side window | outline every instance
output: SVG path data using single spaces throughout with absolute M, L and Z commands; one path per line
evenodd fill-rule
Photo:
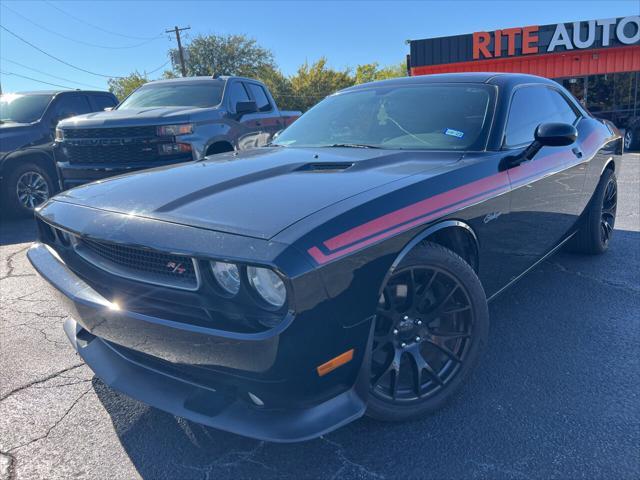
M 251 101 L 243 83 L 237 81 L 231 84 L 229 92 L 229 103 L 232 109 L 235 109 L 235 105 L 239 102 L 246 101 Z
M 57 99 L 54 114 L 56 119 L 60 120 L 74 116 L 92 112 L 92 109 L 87 99 L 84 95 L 62 95 Z
M 255 84 L 249 83 L 248 87 L 252 94 L 256 102 L 258 110 L 259 111 L 263 112 L 271 110 L 272 108 L 268 98 L 262 86 Z
M 555 121 L 572 124 L 575 122 L 578 116 L 573 108 L 569 104 L 562 94 L 555 90 L 549 88 L 549 93 L 551 100 L 554 104 L 556 109 L 556 119 Z
M 553 122 L 574 123 L 577 115 L 564 98 L 556 91 L 547 87 L 534 86 L 520 88 L 514 93 L 511 104 L 505 135 L 504 146 L 511 147 L 524 145 L 533 142 L 536 127 L 542 123 Z
M 91 97 L 96 111 L 102 111 L 107 108 L 114 107 L 116 106 L 116 102 L 112 97 L 105 95 L 96 95 Z

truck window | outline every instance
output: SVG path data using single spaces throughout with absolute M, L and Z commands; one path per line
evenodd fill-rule
M 61 95 L 56 101 L 54 113 L 54 119 L 60 120 L 74 116 L 92 112 L 92 109 L 87 99 L 84 95 L 77 95 Z
M 238 102 L 251 101 L 244 85 L 240 82 L 235 81 L 230 87 L 229 94 L 229 104 L 231 108 L 235 110 L 235 107 Z
M 97 111 L 102 111 L 107 108 L 113 107 L 117 104 L 113 98 L 109 96 L 105 95 L 96 95 L 92 97 L 93 103 Z
M 149 83 L 144 85 L 135 91 L 118 106 L 118 110 L 159 107 L 186 107 L 203 108 L 214 107 L 220 103 L 224 84 L 222 81 L 208 80 L 199 82 L 182 82 L 184 81 Z
M 255 100 L 258 110 L 259 111 L 263 112 L 271 110 L 272 107 L 264 90 L 260 85 L 249 83 L 248 86 Z

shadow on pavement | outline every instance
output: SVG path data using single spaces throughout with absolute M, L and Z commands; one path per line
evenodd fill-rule
M 146 406 L 117 393 L 94 378 L 95 392 L 111 417 L 120 442 L 143 478 L 455 478 L 568 478 L 587 477 L 637 478 L 640 473 L 636 450 L 640 437 L 637 427 L 640 407 L 636 400 L 640 389 L 639 361 L 640 327 L 637 317 L 640 294 L 640 232 L 616 231 L 610 252 L 600 257 L 584 257 L 561 253 L 539 266 L 517 285 L 491 304 L 492 331 L 490 345 L 477 371 L 461 395 L 450 406 L 432 416 L 402 424 L 386 424 L 364 418 L 322 438 L 299 444 L 281 445 L 255 441 L 195 424 Z
M 0 246 L 23 243 L 35 241 L 37 234 L 35 221 L 33 218 L 17 219 L 0 217 Z

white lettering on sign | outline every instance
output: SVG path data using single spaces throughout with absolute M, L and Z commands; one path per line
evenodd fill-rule
M 564 24 L 558 24 L 554 33 L 551 41 L 547 50 L 548 52 L 552 52 L 559 46 L 564 46 L 568 50 L 572 50 L 573 46 L 569 35 Z
M 611 37 L 613 32 L 620 43 L 627 45 L 635 44 L 640 41 L 640 16 L 631 16 L 620 19 L 617 23 L 615 18 L 595 20 L 591 20 L 587 22 L 587 29 L 586 38 L 582 38 L 581 33 L 581 26 L 584 22 L 576 22 L 572 23 L 573 33 L 572 37 L 568 32 L 566 26 L 562 23 L 557 25 L 546 52 L 554 52 L 559 46 L 563 47 L 567 50 L 591 48 L 595 43 L 598 36 L 597 29 L 601 29 L 602 35 L 602 46 L 606 47 L 611 45 Z
M 640 16 L 630 16 L 622 19 L 618 24 L 616 28 L 616 35 L 620 42 L 627 45 L 635 43 L 640 41 Z M 635 23 L 635 34 L 628 38 L 625 34 L 625 27 L 630 23 Z

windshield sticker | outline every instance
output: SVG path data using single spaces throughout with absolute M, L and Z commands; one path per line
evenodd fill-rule
M 443 133 L 446 135 L 453 136 L 461 139 L 464 135 L 464 132 L 460 131 L 454 129 L 446 128 Z

